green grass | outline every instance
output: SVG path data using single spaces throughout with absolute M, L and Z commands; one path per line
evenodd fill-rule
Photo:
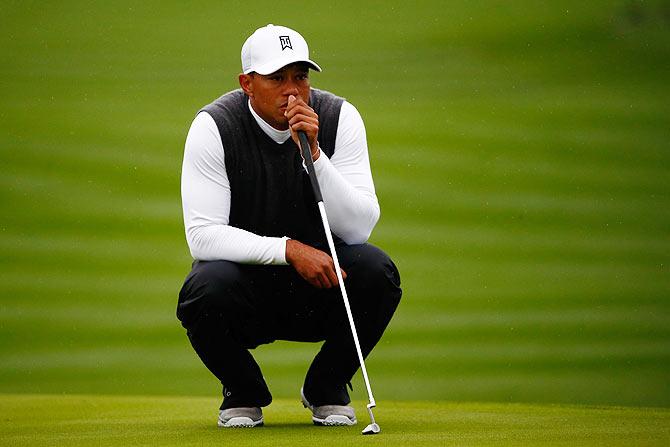
M 0 400 L 2 444 L 15 446 L 50 445 L 118 445 L 205 446 L 209 445 L 272 446 L 280 445 L 303 446 L 385 446 L 389 445 L 418 446 L 476 445 L 609 446 L 666 445 L 670 440 L 670 410 L 643 408 L 560 406 L 509 404 L 426 402 L 385 402 L 374 412 L 383 432 L 376 436 L 362 436 L 359 431 L 369 422 L 363 403 L 356 402 L 359 424 L 355 427 L 317 427 L 312 425 L 308 412 L 302 408 L 297 399 L 275 401 L 265 411 L 265 427 L 253 429 L 221 429 L 216 427 L 217 400 L 207 398 L 77 396 L 73 395 L 2 395 Z
M 312 76 L 313 85 L 342 94 L 360 109 L 366 123 L 374 176 L 383 214 L 371 240 L 389 252 L 401 270 L 404 300 L 368 366 L 375 393 L 381 402 L 415 400 L 581 404 L 670 407 L 670 101 L 670 32 L 666 1 L 548 2 L 306 2 L 299 12 L 271 1 L 238 4 L 166 2 L 3 2 L 0 17 L 0 288 L 0 393 L 219 396 L 219 386 L 197 359 L 174 315 L 177 293 L 190 265 L 181 219 L 179 180 L 184 139 L 194 112 L 220 94 L 236 86 L 240 44 L 253 29 L 270 22 L 295 27 L 306 36 L 323 73 Z M 279 343 L 255 351 L 276 399 L 294 397 L 318 345 Z M 436 403 L 466 416 L 476 407 Z M 499 406 L 496 414 L 533 407 Z M 365 396 L 357 376 L 354 399 Z M 202 425 L 211 404 L 195 419 Z M 481 425 L 494 437 L 495 423 Z M 586 410 L 567 408 L 574 418 Z M 573 418 L 566 431 L 580 428 Z

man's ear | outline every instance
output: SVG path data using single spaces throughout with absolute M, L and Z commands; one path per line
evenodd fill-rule
M 239 74 L 238 79 L 240 86 L 244 92 L 248 97 L 253 98 L 253 94 L 252 75 L 250 74 Z

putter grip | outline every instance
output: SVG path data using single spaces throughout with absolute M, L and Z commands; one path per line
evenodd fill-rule
M 305 162 L 312 187 L 315 198 L 317 202 L 322 202 L 323 200 L 319 185 L 318 180 L 315 173 L 313 165 L 313 160 L 311 150 L 308 139 L 304 131 L 299 131 L 298 135 L 300 143 L 302 155 Z

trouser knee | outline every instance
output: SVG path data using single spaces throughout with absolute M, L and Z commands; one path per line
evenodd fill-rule
M 246 346 L 253 347 L 259 344 L 259 334 L 249 330 L 245 330 L 245 323 L 254 318 L 256 311 L 249 297 L 249 293 L 246 277 L 239 264 L 227 261 L 198 261 L 187 277 L 180 292 L 177 310 L 177 315 L 183 326 L 191 332 L 205 330 L 209 332 L 217 331 L 233 337 Z M 250 329 L 257 325 L 250 325 Z
M 351 283 L 351 288 L 357 290 L 357 300 L 364 301 L 372 305 L 395 310 L 401 298 L 402 294 L 400 275 L 396 266 L 389 256 L 382 250 L 370 244 L 364 244 L 354 249 L 353 255 L 348 257 L 348 264 L 346 268 L 348 275 L 347 282 Z

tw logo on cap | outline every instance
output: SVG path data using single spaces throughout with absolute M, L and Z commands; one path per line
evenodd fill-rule
M 286 49 L 286 48 L 293 49 L 291 43 L 289 36 L 279 36 L 281 47 L 281 49 L 282 51 Z

